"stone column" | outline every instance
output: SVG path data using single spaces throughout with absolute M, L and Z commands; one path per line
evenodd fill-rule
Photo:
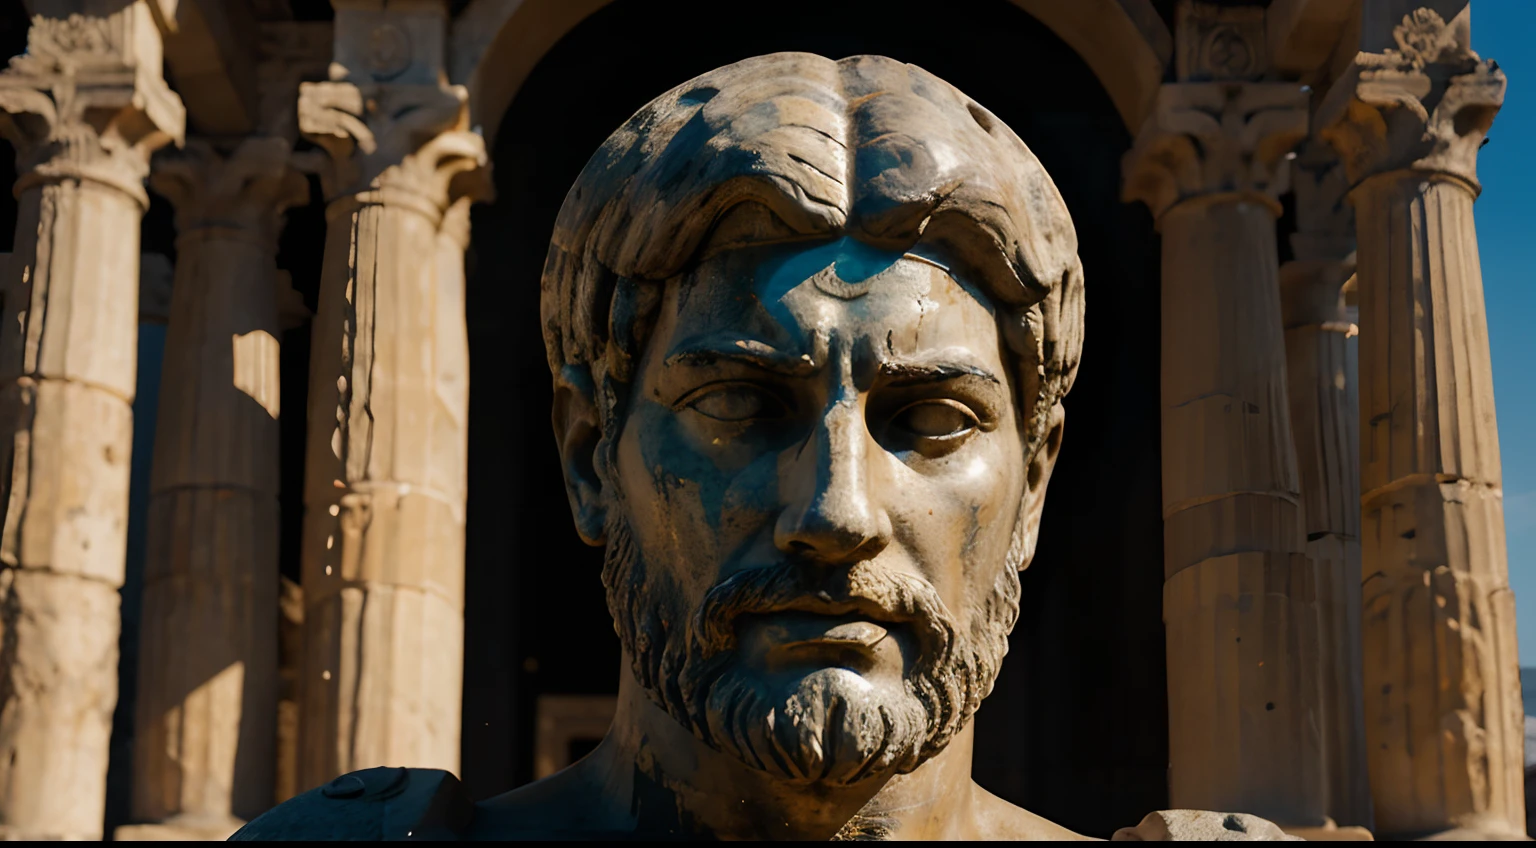
M 1307 555 L 1317 564 L 1320 635 L 1321 727 L 1328 815 L 1340 824 L 1371 826 L 1370 786 L 1366 775 L 1361 681 L 1358 450 L 1358 393 L 1356 327 L 1343 290 L 1355 267 L 1354 218 L 1344 199 L 1347 186 L 1341 165 L 1326 144 L 1312 138 L 1302 148 L 1292 170 L 1297 229 L 1290 239 L 1294 258 L 1279 269 L 1291 418 L 1299 466 Z
M 14 252 L 4 281 L 0 341 L 0 525 L 0 816 L 0 835 L 12 838 L 102 838 L 111 715 L 115 704 L 120 611 L 118 589 L 123 582 L 136 347 L 140 219 L 148 201 L 142 184 L 152 150 L 180 136 L 185 118 L 179 99 L 163 83 L 159 35 L 144 3 L 71 3 L 37 0 L 26 54 L 13 58 L 0 79 L 0 129 L 17 149 L 19 209 Z
M 401 55 L 379 47 L 442 44 L 447 14 L 442 4 L 416 4 L 397 14 L 337 3 L 336 81 L 302 86 L 299 128 L 331 157 L 321 174 L 329 198 L 327 244 L 313 341 L 303 554 L 304 638 L 299 789 L 306 789 L 347 771 L 380 765 L 458 768 L 463 640 L 463 546 L 467 356 L 462 299 L 466 198 L 483 195 L 486 160 L 480 135 L 466 131 L 466 91 L 440 85 L 441 50 Z
M 1345 165 L 1357 221 L 1358 265 L 1365 729 L 1378 833 L 1405 836 L 1460 829 L 1460 836 L 1524 833 L 1522 705 L 1517 663 L 1514 600 L 1508 585 L 1498 445 L 1488 339 L 1472 206 L 1478 192 L 1475 155 L 1505 95 L 1505 75 L 1468 49 L 1468 11 L 1463 3 L 1368 2 L 1362 10 L 1362 51 L 1329 93 L 1317 119 Z M 1433 7 L 1449 7 L 1450 24 Z
M 1162 437 L 1165 550 L 1164 604 L 1170 708 L 1170 802 L 1173 807 L 1251 812 L 1293 828 L 1325 825 L 1319 724 L 1318 628 L 1314 566 L 1305 555 L 1296 460 L 1289 419 L 1274 225 L 1281 208 L 1275 198 L 1288 153 L 1306 135 L 1308 94 L 1297 84 L 1251 82 L 1260 71 L 1231 45 L 1262 43 L 1262 9 L 1255 32 L 1248 9 L 1227 10 L 1181 5 L 1179 76 L 1194 81 L 1165 84 L 1153 114 L 1124 160 L 1126 199 L 1148 203 L 1162 236 Z M 1211 44 L 1227 45 L 1219 55 L 1205 50 Z
M 157 157 L 152 183 L 177 209 L 178 257 L 166 345 L 151 484 L 136 717 L 133 819 L 145 823 L 119 829 L 118 839 L 223 838 L 271 805 L 274 788 L 278 633 L 279 284 L 275 258 L 284 209 L 308 199 L 307 181 L 288 164 L 291 144 L 284 138 L 251 136 L 225 154 L 205 139 L 190 140 L 185 152 Z

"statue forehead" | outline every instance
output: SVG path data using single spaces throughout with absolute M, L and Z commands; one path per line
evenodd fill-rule
M 702 261 L 673 286 L 678 335 L 734 330 L 772 342 L 793 343 L 809 341 L 812 336 L 881 334 L 892 352 L 974 344 L 991 349 L 997 348 L 996 321 L 992 304 L 979 289 L 951 271 L 941 260 L 917 254 L 880 249 L 847 237 L 836 240 L 747 247 L 721 252 Z

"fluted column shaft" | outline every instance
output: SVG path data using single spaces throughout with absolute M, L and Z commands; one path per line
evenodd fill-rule
M 1305 93 L 1296 85 L 1258 83 L 1184 83 L 1164 85 L 1156 111 L 1126 159 L 1127 198 L 1148 202 L 1162 234 L 1162 415 L 1165 560 L 1164 617 L 1167 631 L 1170 714 L 1170 793 L 1172 806 L 1253 812 L 1293 827 L 1324 823 L 1318 715 L 1318 628 L 1314 566 L 1304 554 L 1295 453 L 1290 430 L 1274 227 L 1279 208 L 1271 189 L 1286 152 L 1306 134 Z
M 1509 589 L 1490 357 L 1472 209 L 1473 194 L 1463 182 L 1421 175 L 1386 175 L 1369 180 L 1354 192 L 1360 235 L 1362 488 L 1367 715 L 1379 744 L 1371 746 L 1380 824 L 1388 832 L 1410 832 L 1452 824 L 1464 816 L 1504 813 L 1515 827 L 1523 827 L 1523 713 L 1519 688 L 1513 593 Z
M 1473 213 L 1476 152 L 1504 96 L 1503 72 L 1467 49 L 1465 19 L 1446 20 L 1424 7 L 1376 29 L 1390 29 L 1398 47 L 1360 55 L 1321 109 L 1320 124 L 1348 169 L 1357 224 L 1365 722 L 1377 832 L 1401 837 L 1463 828 L 1462 835 L 1524 833 L 1523 732 L 1513 597 L 1509 589 L 1489 348 Z M 1391 5 L 1367 4 L 1366 15 L 1395 13 Z
M 159 158 L 152 183 L 177 206 L 178 258 L 167 337 L 152 470 L 136 722 L 133 815 L 136 821 L 182 823 L 227 831 L 271 806 L 274 790 L 278 603 L 279 316 L 276 241 L 284 208 L 307 198 L 307 183 L 287 162 L 290 146 L 283 138 L 250 137 L 228 155 L 199 140 L 184 153 Z
M 101 838 L 111 718 L 115 703 L 120 612 L 118 590 L 124 580 L 132 400 L 135 383 L 140 218 L 148 202 L 142 185 L 151 151 L 181 134 L 182 106 L 160 78 L 160 43 L 147 8 L 143 4 L 105 5 L 98 16 L 69 14 L 68 4 L 36 3 L 27 54 L 16 58 L 0 77 L 0 127 L 17 149 L 19 210 L 14 252 L 3 282 L 3 327 L 0 337 L 0 664 L 0 835 L 12 838 Z
M 332 183 L 342 182 L 328 208 L 327 246 L 314 333 L 305 498 L 303 707 L 301 712 L 300 789 L 315 785 L 347 771 L 383 764 L 458 769 L 463 639 L 463 546 L 466 461 L 467 345 L 463 311 L 463 251 L 467 233 L 467 198 L 476 190 L 465 186 L 486 166 L 482 141 L 464 130 L 464 90 L 422 86 L 379 87 L 366 96 L 350 82 L 306 85 L 300 111 L 305 132 L 329 145 L 333 158 Z M 410 127 L 389 122 L 407 100 L 417 105 Z M 365 120 L 368 144 L 352 147 Z M 338 114 L 363 119 L 342 127 Z
M 1310 139 L 1292 171 L 1298 231 L 1290 238 L 1295 258 L 1280 268 L 1280 291 L 1284 318 L 1288 389 L 1293 435 L 1298 457 L 1307 554 L 1317 566 L 1320 642 L 1321 728 L 1328 815 L 1340 824 L 1371 827 L 1372 814 L 1365 758 L 1362 681 L 1358 460 L 1358 371 L 1353 310 L 1345 306 L 1344 288 L 1354 270 L 1354 220 L 1343 198 L 1347 187 L 1340 164 L 1324 144 Z

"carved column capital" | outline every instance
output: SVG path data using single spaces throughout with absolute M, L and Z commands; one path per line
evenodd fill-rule
M 196 237 L 214 230 L 222 236 L 251 241 L 274 254 L 285 210 L 308 200 L 308 184 L 303 175 L 290 164 L 290 143 L 282 138 L 255 136 L 244 138 L 232 152 L 222 154 L 208 139 L 189 138 L 183 150 L 164 151 L 154 157 L 150 182 L 155 191 L 170 200 L 176 208 L 178 232 L 181 238 Z
M 1313 136 L 1296 149 L 1297 155 L 1292 162 L 1290 180 L 1296 207 L 1296 232 L 1289 237 L 1293 253 L 1297 261 L 1341 259 L 1354 251 L 1354 214 L 1346 199 L 1350 186 L 1340 159 L 1325 142 Z
M 1339 152 L 1352 186 L 1379 174 L 1407 170 L 1428 172 L 1459 179 L 1477 194 L 1476 155 L 1505 96 L 1506 77 L 1495 61 L 1482 59 L 1466 45 L 1457 28 L 1447 23 L 1433 9 L 1418 9 L 1403 17 L 1392 33 L 1398 47 L 1379 53 L 1361 53 L 1329 92 L 1316 117 L 1321 135 Z
M 71 14 L 67 17 L 35 16 L 29 29 L 27 53 L 12 58 L 0 78 L 0 132 L 16 147 L 20 189 L 32 183 L 71 179 L 101 183 L 123 191 L 147 207 L 147 197 L 142 186 L 152 151 L 169 142 L 180 143 L 185 123 L 184 107 L 162 78 L 160 38 L 146 6 L 133 2 L 106 16 Z
M 1287 155 L 1307 134 L 1307 92 L 1299 85 L 1287 83 L 1241 82 L 1166 83 L 1159 92 L 1156 108 L 1122 162 L 1125 181 L 1123 199 L 1145 202 L 1158 218 L 1175 205 L 1190 199 L 1237 195 L 1266 204 L 1279 214 L 1277 196 L 1285 187 Z
M 1341 162 L 1326 143 L 1311 137 L 1298 150 L 1298 155 L 1292 162 L 1291 182 L 1295 201 L 1296 231 L 1289 237 L 1294 259 L 1281 267 L 1280 278 L 1285 327 L 1320 326 L 1327 330 L 1353 334 L 1356 330 L 1345 309 L 1343 287 L 1353 274 L 1356 260 L 1353 208 L 1345 201 L 1350 187 Z
M 478 198 L 487 196 L 483 181 L 472 176 L 488 166 L 484 143 L 479 134 L 467 131 L 467 91 L 461 86 L 355 84 L 350 82 L 303 83 L 298 107 L 300 132 L 327 151 L 328 161 L 317 166 L 329 198 L 374 193 L 380 199 L 415 208 L 438 220 L 459 192 Z

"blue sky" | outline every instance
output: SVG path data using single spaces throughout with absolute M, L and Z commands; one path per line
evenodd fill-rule
M 1484 280 L 1502 458 L 1510 580 L 1516 596 L 1521 665 L 1536 666 L 1536 157 L 1536 57 L 1531 48 L 1531 37 L 1536 34 L 1536 0 L 1473 0 L 1472 47 L 1485 58 L 1496 60 L 1510 80 L 1505 101 L 1477 163 L 1484 190 L 1474 209 Z

